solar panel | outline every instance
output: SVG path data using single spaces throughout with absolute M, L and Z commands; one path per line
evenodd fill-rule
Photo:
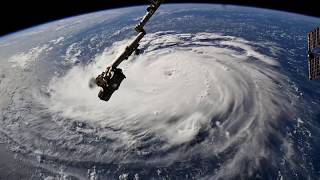
M 320 27 L 318 27 L 312 31 L 308 33 L 308 59 L 309 75 L 309 79 L 312 80 L 320 79 L 320 56 L 318 52 L 319 52 L 320 46 Z
M 320 27 L 318 27 L 312 31 L 308 33 L 308 51 L 312 51 L 311 52 L 316 48 L 320 48 Z

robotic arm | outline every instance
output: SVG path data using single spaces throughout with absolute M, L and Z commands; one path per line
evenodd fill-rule
M 111 97 L 114 92 L 118 89 L 122 81 L 126 78 L 122 71 L 118 66 L 125 60 L 127 60 L 132 53 L 135 52 L 138 54 L 139 50 L 138 51 L 139 43 L 146 33 L 144 29 L 145 24 L 147 23 L 159 7 L 163 0 L 149 0 L 151 1 L 151 3 L 147 9 L 147 11 L 146 15 L 142 18 L 140 22 L 135 28 L 135 30 L 139 33 L 131 43 L 126 47 L 124 51 L 111 65 L 106 68 L 106 70 L 96 77 L 95 82 L 97 86 L 101 87 L 101 89 L 98 95 L 98 96 L 101 100 L 108 101 Z
M 162 0 L 150 0 L 151 4 L 150 5 L 147 9 L 147 12 L 140 22 L 135 28 L 136 31 L 139 32 L 143 31 L 143 28 L 147 22 L 148 22 L 153 15 L 160 6 L 160 4 L 164 1 Z

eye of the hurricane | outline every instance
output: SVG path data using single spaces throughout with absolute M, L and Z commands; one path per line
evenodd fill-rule
M 286 77 L 279 72 L 277 61 L 267 54 L 260 53 L 259 48 L 267 52 L 270 47 L 262 43 L 252 43 L 240 38 L 210 33 L 186 34 L 167 33 L 148 34 L 141 44 L 143 53 L 130 59 L 121 65 L 123 72 L 127 77 L 109 102 L 102 102 L 97 98 L 98 88 L 88 88 L 88 83 L 92 77 L 96 75 L 119 54 L 120 50 L 127 39 L 108 48 L 91 63 L 87 67 L 77 66 L 68 71 L 65 76 L 53 78 L 48 88 L 52 94 L 42 103 L 48 107 L 48 111 L 60 124 L 83 124 L 80 126 L 76 125 L 75 131 L 85 135 L 95 136 L 108 142 L 107 148 L 103 141 L 90 144 L 84 141 L 80 143 L 71 141 L 69 145 L 77 152 L 75 159 L 90 159 L 96 161 L 111 162 L 135 162 L 140 160 L 154 162 L 176 162 L 188 160 L 194 156 L 201 157 L 216 157 L 220 154 L 232 151 L 229 163 L 235 165 L 240 162 L 242 158 L 250 159 L 252 155 L 264 157 L 268 150 L 263 143 L 269 133 L 273 133 L 271 126 L 276 126 L 281 116 L 291 116 L 288 108 L 290 92 L 281 93 L 281 87 L 288 86 L 284 82 Z M 74 156 L 67 153 L 59 152 L 61 157 L 66 156 Z M 95 147 L 83 149 L 84 144 Z M 257 152 L 244 154 L 245 151 L 250 152 L 252 148 Z M 89 153 L 99 154 L 99 159 Z

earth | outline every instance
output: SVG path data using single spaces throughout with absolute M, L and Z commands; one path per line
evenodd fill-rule
M 320 82 L 308 80 L 307 55 L 307 33 L 320 24 L 320 19 L 301 15 L 264 9 L 224 5 L 194 4 L 162 5 L 145 28 L 147 33 L 141 44 L 141 55 L 134 55 L 120 65 L 127 77 L 108 102 L 100 101 L 97 96 L 99 88 L 89 88 L 89 80 L 101 73 L 123 50 L 136 34 L 133 28 L 144 14 L 146 6 L 108 10 L 59 20 L 8 35 L 0 38 L 0 179 L 136 179 L 314 179 L 320 177 L 320 108 Z

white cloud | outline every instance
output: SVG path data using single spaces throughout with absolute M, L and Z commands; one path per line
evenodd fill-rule
M 81 121 L 95 128 L 86 130 L 80 128 L 76 130 L 85 134 L 94 134 L 100 138 L 107 138 L 112 140 L 104 150 L 99 146 L 67 144 L 77 152 L 75 159 L 79 157 L 95 161 L 112 162 L 133 162 L 140 161 L 139 157 L 147 155 L 151 158 L 145 161 L 170 163 L 177 161 L 183 161 L 197 154 L 204 158 L 227 153 L 230 148 L 235 149 L 228 159 L 222 161 L 221 169 L 216 173 L 218 177 L 239 171 L 228 171 L 235 168 L 240 171 L 244 161 L 252 163 L 252 167 L 259 167 L 259 159 L 268 157 L 271 163 L 279 157 L 272 156 L 273 149 L 266 144 L 271 133 L 287 146 L 286 138 L 274 129 L 283 114 L 293 115 L 295 111 L 290 102 L 294 101 L 291 95 L 291 89 L 287 84 L 286 77 L 278 71 L 278 62 L 267 54 L 256 51 L 255 45 L 263 47 L 263 43 L 255 44 L 239 38 L 210 33 L 186 34 L 176 34 L 172 32 L 161 32 L 153 34 L 148 34 L 142 42 L 140 47 L 145 47 L 144 52 L 138 56 L 134 55 L 120 65 L 127 77 L 112 97 L 109 102 L 100 101 L 97 96 L 99 89 L 92 89 L 88 87 L 89 80 L 103 71 L 122 51 L 127 44 L 128 40 L 115 43 L 101 54 L 97 56 L 93 63 L 85 67 L 75 66 L 62 77 L 54 77 L 49 85 L 50 98 L 41 97 L 40 101 L 47 107 L 50 113 L 60 117 L 60 121 Z M 81 48 L 79 44 L 73 44 L 67 49 L 66 60 L 73 62 L 81 53 Z M 166 152 L 162 158 L 152 157 L 153 153 Z M 186 149 L 181 147 L 189 143 L 195 143 Z M 254 57 L 254 62 L 249 58 Z
M 49 46 L 45 44 L 46 45 L 35 47 L 26 52 L 24 52 L 18 53 L 10 57 L 8 61 L 12 63 L 13 63 L 13 67 L 18 67 L 16 66 L 26 69 L 24 68 L 28 68 L 31 63 L 39 60 L 40 55 L 46 50 L 50 47 Z

